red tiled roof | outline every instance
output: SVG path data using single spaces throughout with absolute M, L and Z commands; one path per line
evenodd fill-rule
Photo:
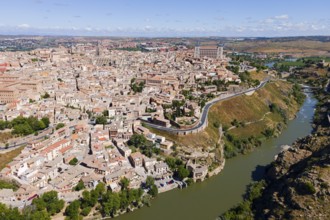
M 41 154 L 44 155 L 57 148 L 64 144 L 69 142 L 68 140 L 64 139 L 62 140 L 61 140 L 49 146 L 42 151 Z
M 71 145 L 68 146 L 63 148 L 59 150 L 61 154 L 63 154 L 69 150 L 73 148 L 73 146 Z

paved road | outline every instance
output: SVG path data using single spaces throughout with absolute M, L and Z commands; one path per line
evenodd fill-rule
M 149 122 L 143 120 L 143 122 L 147 124 L 149 126 L 156 129 L 165 131 L 173 133 L 182 132 L 188 132 L 201 128 L 207 121 L 208 114 L 209 110 L 213 104 L 217 103 L 217 102 L 226 100 L 245 94 L 245 93 L 255 91 L 265 86 L 266 84 L 270 79 L 268 77 L 266 80 L 261 82 L 260 85 L 254 88 L 251 88 L 247 90 L 237 93 L 230 95 L 224 96 L 226 97 L 221 96 L 214 99 L 208 102 L 207 102 L 202 111 L 202 115 L 200 119 L 198 124 L 194 127 L 188 129 L 170 128 L 165 127 L 153 124 Z
M 37 136 L 33 135 L 34 134 L 24 137 L 23 136 L 20 142 L 9 143 L 11 144 L 7 147 L 3 146 L 0 146 L 0 151 L 7 150 L 11 148 L 17 148 L 26 144 L 30 142 L 30 141 L 43 139 L 44 138 L 49 135 L 53 128 L 52 126 L 49 127 L 39 132 L 39 134 Z
M 242 92 L 237 93 L 223 97 L 223 96 L 218 97 L 208 102 L 207 102 L 202 111 L 202 116 L 200 119 L 198 124 L 194 127 L 188 129 L 168 128 L 150 123 L 146 121 L 143 122 L 147 124 L 147 125 L 151 127 L 156 129 L 174 133 L 181 132 L 187 132 L 195 130 L 201 128 L 206 123 L 210 107 L 217 102 L 226 100 L 239 96 L 248 92 L 255 91 L 265 86 L 265 85 L 269 80 L 269 78 L 265 79 L 267 80 L 261 82 L 259 86 L 255 88 L 251 88 Z M 38 136 L 34 136 L 24 137 L 20 143 L 15 143 L 7 147 L 3 146 L 0 146 L 0 151 L 3 150 L 7 150 L 11 148 L 16 148 L 22 146 L 26 144 L 32 140 L 39 140 L 47 136 L 49 132 L 53 127 L 50 127 L 40 132 Z

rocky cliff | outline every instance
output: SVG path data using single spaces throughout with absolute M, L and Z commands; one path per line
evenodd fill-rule
M 253 201 L 252 208 L 255 219 L 330 219 L 330 122 L 327 117 L 330 110 L 330 95 L 326 93 L 322 94 L 317 94 L 319 101 L 315 114 L 314 125 L 314 130 L 312 134 L 295 142 L 290 148 L 280 153 L 277 158 L 268 168 L 265 176 L 266 186 L 261 196 Z
M 323 136 L 315 135 L 311 135 L 298 141 L 289 149 L 279 154 L 275 162 L 269 168 L 266 174 L 266 178 L 267 185 L 261 197 L 254 202 L 253 207 L 255 211 L 255 219 L 330 219 L 330 130 L 323 131 Z
M 264 179 L 258 182 L 255 182 L 248 186 L 243 201 L 220 216 L 219 217 L 224 220 L 235 219 L 319 219 L 330 219 L 330 121 L 328 117 L 330 110 L 330 94 L 327 90 L 321 89 L 317 89 L 314 93 L 319 102 L 317 104 L 313 122 L 313 132 L 309 135 L 296 141 L 293 145 L 288 147 L 276 156 L 275 161 L 266 168 Z M 318 80 L 323 84 L 323 80 Z

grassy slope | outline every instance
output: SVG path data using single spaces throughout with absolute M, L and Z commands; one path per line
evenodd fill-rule
M 256 72 L 258 71 L 252 71 L 251 73 L 250 71 L 250 76 L 253 80 L 257 80 L 262 81 L 267 77 L 267 74 L 262 71 Z
M 0 132 L 0 143 L 6 143 L 9 139 L 13 138 L 13 134 L 12 136 L 11 132 Z
M 212 109 L 210 114 L 210 118 L 213 118 L 212 121 L 217 121 L 227 127 L 231 127 L 231 122 L 235 119 L 239 122 L 255 122 L 248 125 L 230 130 L 229 132 L 239 138 L 244 138 L 253 135 L 257 137 L 260 136 L 263 130 L 268 127 L 274 128 L 279 122 L 283 122 L 283 120 L 278 113 L 272 113 L 266 114 L 269 110 L 269 104 L 276 103 L 281 108 L 288 112 L 289 118 L 293 118 L 298 108 L 298 104 L 292 99 L 287 98 L 290 93 L 291 88 L 291 84 L 284 82 L 274 82 L 269 84 L 264 88 L 256 92 L 251 96 L 241 96 L 234 99 L 216 104 Z M 265 115 L 266 115 L 262 121 L 258 121 Z M 289 105 L 285 104 L 289 102 Z
M 215 122 L 219 122 L 224 126 L 230 127 L 233 120 L 236 119 L 240 122 L 243 121 L 247 122 L 260 120 L 269 110 L 268 104 L 275 103 L 282 108 L 288 111 L 291 118 L 293 117 L 298 108 L 298 104 L 292 99 L 288 100 L 290 101 L 289 107 L 284 100 L 288 98 L 292 85 L 286 82 L 279 81 L 270 83 L 260 90 L 256 92 L 251 96 L 244 95 L 222 102 L 215 104 L 210 110 L 208 120 L 209 120 L 209 124 L 206 130 L 197 134 L 193 134 L 184 136 L 179 136 L 149 128 L 151 131 L 157 134 L 165 136 L 166 138 L 175 142 L 179 145 L 182 145 L 192 147 L 202 147 L 206 148 L 215 146 L 216 143 L 219 137 L 217 128 L 214 125 Z M 268 127 L 275 127 L 282 119 L 276 112 L 271 114 L 267 114 L 265 118 L 262 122 L 253 123 L 242 128 L 237 128 L 230 131 L 231 134 L 233 134 L 239 138 L 247 137 L 252 135 L 256 136 L 260 136 L 263 130 Z
M 6 165 L 7 164 L 13 160 L 13 158 L 14 158 L 19 155 L 21 151 L 22 151 L 24 147 L 19 147 L 21 148 L 18 148 L 9 152 L 2 154 L 0 154 L 0 170 L 2 170 Z

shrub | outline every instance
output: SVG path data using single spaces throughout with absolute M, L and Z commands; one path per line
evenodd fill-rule
M 91 207 L 87 206 L 89 207 L 85 207 L 83 210 L 82 208 L 81 215 L 86 216 L 90 213 L 91 209 Z
M 72 158 L 74 159 L 70 160 L 69 164 L 72 165 L 77 165 L 78 162 L 77 158 Z
M 65 124 L 63 123 L 59 123 L 57 124 L 55 129 L 57 130 L 65 126 Z
M 297 185 L 296 189 L 298 193 L 304 195 L 308 195 L 308 194 L 310 195 L 316 193 L 316 190 L 312 183 L 308 181 L 304 181 L 306 182 L 302 182 Z
M 220 127 L 220 123 L 217 121 L 213 123 L 213 125 L 215 128 L 219 128 Z

